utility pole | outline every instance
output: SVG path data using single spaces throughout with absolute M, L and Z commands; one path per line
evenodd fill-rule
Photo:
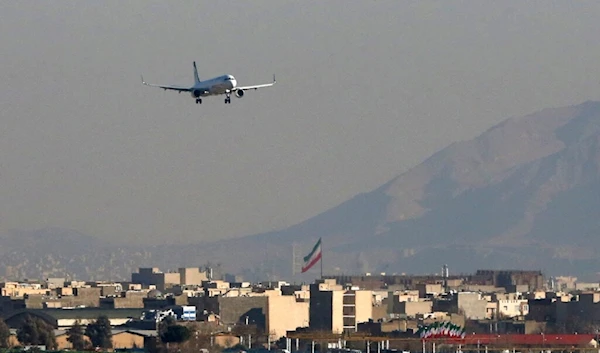
M 302 266 L 302 261 L 298 261 L 298 246 L 295 242 L 293 243 L 292 244 L 292 276 L 294 276 L 300 273 L 301 273 L 298 268 Z

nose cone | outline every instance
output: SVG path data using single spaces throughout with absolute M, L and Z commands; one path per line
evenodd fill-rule
M 231 75 L 231 80 L 230 80 L 232 87 L 233 88 L 237 86 L 237 82 L 235 78 L 232 76 Z

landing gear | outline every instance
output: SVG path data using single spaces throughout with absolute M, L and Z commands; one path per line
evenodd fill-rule
M 202 104 L 202 99 L 201 98 L 197 98 L 196 100 L 196 104 Z
M 225 104 L 230 104 L 231 102 L 230 94 L 228 93 L 227 92 L 226 97 L 224 101 Z

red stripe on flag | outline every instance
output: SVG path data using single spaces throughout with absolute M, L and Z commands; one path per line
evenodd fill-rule
M 303 267 L 301 272 L 303 273 L 307 271 L 311 268 L 321 259 L 322 254 L 320 251 L 319 253 L 307 266 Z

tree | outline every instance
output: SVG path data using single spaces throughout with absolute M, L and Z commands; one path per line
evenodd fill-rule
M 169 316 L 162 320 L 159 326 L 159 333 L 161 342 L 166 343 L 181 343 L 187 341 L 191 336 L 192 332 L 187 326 L 177 325 L 174 317 Z
M 38 329 L 34 322 L 32 318 L 28 315 L 17 331 L 17 338 L 21 344 L 29 345 L 38 344 L 39 335 Z
M 17 337 L 20 343 L 27 345 L 45 345 L 48 350 L 56 348 L 56 341 L 54 336 L 53 327 L 52 327 L 44 321 L 38 318 L 33 318 L 28 315 L 22 325 L 17 331 Z
M 85 333 L 89 338 L 93 346 L 93 347 L 108 348 L 112 348 L 112 332 L 109 320 L 107 316 L 102 315 L 97 318 L 96 321 L 88 325 L 85 330 Z
M 165 331 L 161 334 L 160 338 L 163 343 L 181 343 L 186 341 L 191 337 L 191 332 L 186 326 L 176 325 L 171 325 L 167 327 Z
M 168 327 L 172 326 L 176 324 L 175 319 L 171 316 L 165 316 L 167 317 L 163 318 L 159 324 L 158 332 L 161 336 L 167 331 Z
M 86 341 L 85 341 L 83 329 L 78 319 L 73 326 L 67 331 L 67 340 L 72 344 L 74 349 L 79 351 L 84 349 L 86 345 Z
M 0 348 L 8 348 L 9 346 L 10 330 L 8 326 L 4 321 L 4 320 L 0 318 Z

